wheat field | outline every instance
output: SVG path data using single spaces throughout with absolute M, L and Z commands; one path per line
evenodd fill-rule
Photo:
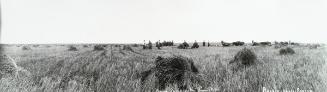
M 82 45 L 73 45 L 78 49 L 75 51 L 68 50 L 70 45 L 41 45 L 35 46 L 26 44 L 30 47 L 30 50 L 23 50 L 21 45 L 5 45 L 4 49 L 1 53 L 12 57 L 21 69 L 16 77 L 8 77 L 0 79 L 0 90 L 3 92 L 140 92 L 140 81 L 134 77 L 138 73 L 148 69 L 154 65 L 154 59 L 158 56 L 162 56 L 170 54 L 181 55 L 186 56 L 193 59 L 196 66 L 197 66 L 207 82 L 207 88 L 202 91 L 221 92 L 261 92 L 265 90 L 291 90 L 307 90 L 307 92 L 327 92 L 327 68 L 326 66 L 327 52 L 324 46 L 316 49 L 311 49 L 304 46 L 292 46 L 296 53 L 293 55 L 279 55 L 279 50 L 271 46 L 243 46 L 221 47 L 214 46 L 212 47 L 201 47 L 197 49 L 179 49 L 175 46 L 171 47 L 163 47 L 159 50 L 155 48 L 151 50 L 143 50 L 141 46 L 136 47 L 132 47 L 133 51 L 127 50 L 123 50 L 122 47 L 117 47 L 113 45 L 107 45 L 104 50 L 93 50 L 94 44 Z M 233 58 L 236 53 L 244 47 L 248 48 L 254 51 L 258 58 L 260 64 L 242 69 L 236 72 L 231 69 L 232 65 L 229 63 Z M 149 79 L 146 85 L 147 91 L 156 91 L 153 86 L 155 79 Z M 170 86 L 166 91 L 175 91 L 174 86 Z

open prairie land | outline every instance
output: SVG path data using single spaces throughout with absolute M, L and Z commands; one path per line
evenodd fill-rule
M 206 82 L 206 91 L 225 92 L 261 92 L 264 90 L 305 90 L 315 92 L 327 92 L 327 68 L 326 66 L 327 52 L 325 47 L 320 47 L 316 49 L 311 49 L 304 46 L 292 46 L 295 52 L 293 55 L 280 55 L 279 50 L 271 46 L 243 46 L 221 47 L 214 46 L 212 47 L 200 47 L 197 49 L 179 49 L 175 46 L 169 47 L 163 47 L 159 51 L 156 47 L 151 50 L 143 50 L 141 46 L 135 47 L 133 45 L 132 50 L 124 50 L 122 47 L 107 45 L 104 50 L 94 50 L 93 44 L 88 45 L 24 45 L 30 47 L 26 49 L 22 49 L 23 46 L 17 45 L 5 45 L 4 49 L 1 53 L 9 56 L 13 58 L 20 69 L 16 77 L 5 77 L 0 80 L 0 90 L 3 92 L 94 92 L 141 92 L 139 79 L 135 78 L 137 74 L 154 66 L 154 61 L 157 56 L 177 55 L 182 55 L 193 59 L 195 66 L 198 67 Z M 251 67 L 241 68 L 237 71 L 232 71 L 233 64 L 228 64 L 233 59 L 235 54 L 245 47 L 251 49 L 257 56 L 259 63 Z M 149 91 L 153 91 L 154 79 L 149 79 L 145 88 Z M 166 91 L 172 91 L 175 89 L 172 85 Z M 69 50 L 71 46 L 76 47 L 76 50 Z

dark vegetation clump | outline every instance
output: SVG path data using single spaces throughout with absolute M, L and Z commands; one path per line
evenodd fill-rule
M 121 46 L 117 44 L 113 47 L 119 47 Z
M 87 45 L 83 45 L 84 48 L 90 47 Z
M 108 47 L 109 44 L 100 44 L 103 45 L 101 46 L 105 48 Z
M 162 44 L 162 46 L 174 46 L 174 42 L 172 41 L 163 41 Z
M 199 46 L 197 42 L 195 41 L 192 46 L 191 48 L 193 49 L 194 48 L 199 48 Z
M 267 42 L 260 42 L 261 45 L 266 46 L 271 46 L 271 42 L 265 41 Z
M 240 41 L 237 41 L 232 43 L 234 46 L 242 46 L 246 43 Z
M 232 45 L 232 43 L 228 43 L 223 41 L 221 41 L 222 46 L 224 47 L 228 47 Z
M 131 46 L 127 45 L 124 45 L 123 48 L 123 50 L 131 51 L 134 52 L 134 51 Z
M 189 47 L 189 44 L 188 43 L 184 41 L 183 44 L 185 47 Z
M 39 45 L 33 45 L 33 47 L 39 47 Z
M 143 49 L 152 49 L 152 42 L 150 40 L 148 44 L 145 44 L 144 42 Z
M 0 55 L 1 55 L 4 49 L 3 47 L 5 46 L 2 44 L 0 44 Z
M 292 48 L 288 47 L 286 48 L 280 49 L 279 52 L 280 55 L 290 55 L 295 54 L 295 52 Z
M 286 46 L 290 43 L 287 42 L 280 42 L 281 45 Z
M 147 49 L 147 46 L 146 45 L 142 45 L 142 46 L 143 49 Z
M 158 49 L 162 49 L 160 48 L 163 46 L 161 42 L 160 44 L 160 40 L 156 42 L 155 45 Z
M 153 42 L 149 41 L 148 45 L 147 45 L 149 49 L 152 49 L 152 43 Z
M 95 45 L 94 47 L 94 51 L 96 51 L 105 50 L 105 46 L 103 45 Z
M 181 56 L 176 56 L 164 58 L 159 56 L 159 57 L 156 58 L 155 63 L 155 67 L 152 68 L 146 71 L 141 72 L 141 73 L 136 77 L 141 79 L 141 87 L 143 90 L 146 80 L 149 80 L 149 76 L 153 74 L 156 79 L 158 79 L 158 82 L 156 82 L 156 89 L 161 90 L 159 91 L 165 90 L 168 85 L 177 85 L 178 89 L 181 90 L 185 90 L 189 89 L 190 85 L 192 87 L 194 87 L 194 84 L 197 84 L 202 86 L 205 85 L 203 77 L 200 74 L 198 69 L 194 64 L 193 60 L 192 59 Z
M 78 49 L 74 46 L 69 46 L 68 51 L 78 51 Z
M 181 49 L 188 49 L 182 44 L 178 44 L 180 45 L 176 48 Z
M 30 50 L 32 49 L 28 46 L 24 46 L 23 45 L 22 50 Z
M 259 46 L 261 44 L 252 40 L 252 46 Z
M 301 43 L 291 42 L 290 45 L 292 45 L 299 46 L 300 44 Z
M 133 44 L 132 47 L 139 47 L 139 44 Z
M 245 48 L 243 49 L 238 52 L 237 53 L 234 57 L 234 61 L 233 59 L 230 63 L 236 63 L 244 65 L 251 65 L 256 64 L 257 58 L 256 54 L 252 51 L 252 50 Z
M 186 49 L 190 46 L 189 45 L 188 43 L 184 41 L 184 42 L 177 47 L 179 49 Z

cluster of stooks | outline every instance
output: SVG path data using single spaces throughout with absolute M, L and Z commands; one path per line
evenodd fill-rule
M 190 46 L 189 45 L 188 43 L 184 41 L 184 42 L 177 47 L 179 49 L 186 49 Z
M 220 42 L 222 46 L 222 47 L 237 46 L 244 46 L 246 45 L 245 42 L 239 41 L 232 42 L 230 43 L 222 41 Z M 160 42 L 160 40 L 156 42 L 155 41 L 155 46 L 157 49 L 161 49 L 161 47 L 166 46 L 174 46 L 174 42 L 172 40 L 171 42 L 169 41 Z M 275 42 L 275 48 L 278 49 L 276 48 L 281 48 L 281 46 L 294 45 L 299 45 L 299 43 L 289 42 Z M 252 45 L 250 46 L 272 46 L 272 43 L 268 41 L 260 42 L 258 42 L 252 41 Z M 178 45 L 177 48 L 180 49 L 187 49 L 191 46 L 185 41 L 183 43 Z M 143 49 L 152 49 L 152 44 L 150 40 L 147 44 L 146 44 L 144 40 Z M 195 41 L 191 47 L 191 49 L 198 48 L 199 48 L 199 44 Z M 202 45 L 203 47 L 207 45 L 209 47 L 211 46 L 209 42 L 207 42 L 203 41 Z M 135 47 L 137 47 L 136 45 Z
M 107 46 L 103 45 L 95 45 L 94 47 L 94 51 L 98 51 L 105 50 L 105 47 Z
M 194 63 L 192 59 L 182 56 L 172 55 L 174 56 L 166 57 L 162 57 L 158 56 L 155 61 L 155 66 L 151 68 L 148 70 L 142 72 L 137 75 L 141 82 L 141 88 L 143 89 L 146 82 L 150 78 L 152 78 L 148 76 L 154 75 L 158 82 L 157 81 L 155 85 L 156 89 L 161 90 L 165 90 L 167 86 L 171 85 L 175 85 L 177 86 L 179 90 L 187 90 L 189 89 L 198 90 L 197 88 L 205 89 L 211 84 L 205 80 L 203 76 Z M 228 63 L 232 65 L 233 65 L 232 70 L 235 72 L 244 68 L 257 65 L 260 64 L 259 59 L 258 61 L 257 56 L 251 49 L 245 48 L 236 53 L 236 54 L 233 59 Z M 193 85 L 201 86 L 197 87 Z
M 204 77 L 203 76 L 194 63 L 192 59 L 182 56 L 172 55 L 174 56 L 166 57 L 162 57 L 158 56 L 155 61 L 155 67 L 153 67 L 148 70 L 142 72 L 137 75 L 137 76 L 141 81 L 141 88 L 143 89 L 144 86 L 146 82 L 146 80 L 149 80 L 149 76 L 154 75 L 158 82 L 157 81 L 155 85 L 156 89 L 161 90 L 165 90 L 167 86 L 172 85 L 177 85 L 178 89 L 181 90 L 189 90 L 187 89 L 200 90 L 196 88 L 206 89 L 210 84 L 209 82 L 205 81 Z M 229 63 L 233 67 L 230 69 L 234 72 L 236 72 L 245 68 L 253 66 L 258 66 L 256 65 L 261 64 L 257 58 L 257 56 L 252 50 L 247 48 L 244 48 L 239 51 L 238 51 L 234 57 Z M 295 52 L 292 48 L 281 49 L 281 53 L 289 53 L 294 54 Z M 183 47 L 187 47 L 187 44 L 183 43 Z M 193 85 L 201 86 L 197 87 Z
M 188 43 L 184 41 L 181 45 L 180 43 L 177 48 L 180 49 L 188 49 L 189 48 L 189 44 Z M 191 47 L 191 49 L 199 48 L 199 45 L 196 40 Z M 209 44 L 209 43 L 208 42 L 208 44 Z
M 145 45 L 145 40 L 143 46 L 142 44 L 144 50 L 145 49 L 152 49 L 152 42 L 150 40 L 147 45 L 146 43 Z
M 166 41 L 160 42 L 160 40 L 156 42 L 155 45 L 158 49 L 161 49 L 161 47 L 166 46 L 174 46 L 174 42 L 172 41 Z M 149 41 L 149 43 L 150 43 L 150 42 Z

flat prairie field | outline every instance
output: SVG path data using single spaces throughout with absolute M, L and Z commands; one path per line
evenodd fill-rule
M 201 46 L 196 49 L 179 49 L 175 46 L 162 47 L 160 50 L 156 48 L 148 49 L 142 49 L 142 46 L 131 46 L 132 49 L 123 49 L 122 46 L 108 45 L 101 50 L 94 50 L 95 44 L 79 45 L 33 45 L 29 44 L 23 45 L 13 45 L 9 44 L 3 46 L 3 50 L 0 54 L 5 54 L 14 59 L 18 67 L 18 74 L 14 77 L 3 77 L 0 81 L 0 90 L 3 92 L 141 92 L 140 79 L 135 77 L 141 72 L 149 69 L 155 66 L 155 60 L 158 56 L 181 55 L 192 59 L 206 83 L 206 87 L 201 91 L 220 92 L 270 92 L 274 91 L 295 92 L 327 92 L 327 65 L 326 67 L 327 52 L 326 47 L 321 47 L 313 49 L 303 46 L 292 46 L 296 54 L 288 55 L 280 55 L 279 48 L 274 48 L 274 46 L 240 46 L 222 47 L 218 46 L 206 47 Z M 243 48 L 247 48 L 253 51 L 257 57 L 257 64 L 243 68 L 238 69 L 238 71 L 233 71 L 233 64 L 228 63 L 233 60 L 238 51 L 242 50 Z M 155 78 L 149 78 L 146 82 L 143 91 L 155 91 Z M 166 88 L 167 92 L 176 91 L 175 85 L 171 85 Z M 28 49 L 23 47 L 28 45 Z

